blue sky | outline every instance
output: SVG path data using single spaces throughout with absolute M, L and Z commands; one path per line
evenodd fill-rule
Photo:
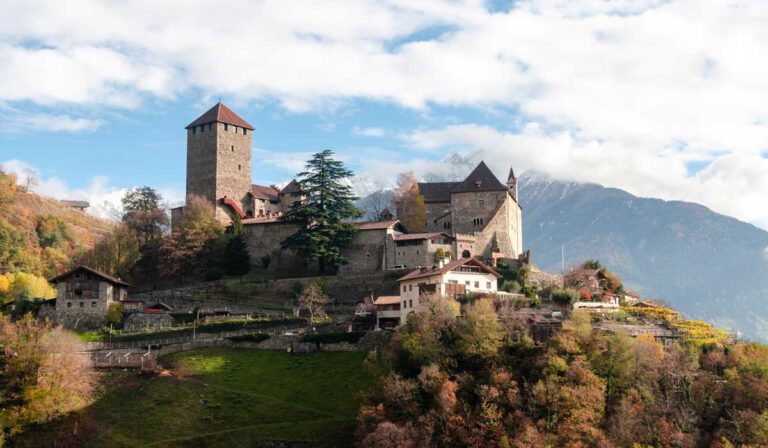
M 751 2 L 549 0 L 527 1 L 439 0 L 330 0 L 321 7 L 311 0 L 224 1 L 200 0 L 193 9 L 180 0 L 151 4 L 135 1 L 16 2 L 0 0 L 0 59 L 0 165 L 19 174 L 34 171 L 39 178 L 38 192 L 57 197 L 81 197 L 95 204 L 91 212 L 109 217 L 126 188 L 148 184 L 160 189 L 172 202 L 183 198 L 186 125 L 219 99 L 254 125 L 254 183 L 287 182 L 311 153 L 330 147 L 360 176 L 354 180 L 361 192 L 391 184 L 398 173 L 409 169 L 419 176 L 455 176 L 482 158 L 502 177 L 512 164 L 518 173 L 534 169 L 558 179 L 596 182 L 644 196 L 699 202 L 719 212 L 768 228 L 768 80 L 768 4 Z M 456 167 L 454 154 L 468 161 Z

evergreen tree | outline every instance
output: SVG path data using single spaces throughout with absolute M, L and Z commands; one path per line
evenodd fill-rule
M 332 158 L 333 152 L 328 149 L 316 154 L 306 163 L 306 171 L 299 174 L 302 200 L 296 202 L 282 218 L 283 221 L 298 223 L 299 231 L 282 241 L 282 247 L 294 250 L 307 264 L 317 259 L 320 273 L 325 273 L 330 268 L 336 268 L 345 262 L 341 252 L 351 241 L 356 226 L 345 221 L 361 216 L 361 212 L 355 207 L 354 202 L 357 198 L 352 194 L 352 188 L 343 181 L 354 174 L 344 167 L 343 163 Z
M 247 242 L 245 238 L 244 229 L 241 218 L 235 215 L 231 226 L 228 231 L 227 244 L 225 254 L 225 268 L 228 275 L 245 275 L 251 270 L 250 255 L 248 249 Z

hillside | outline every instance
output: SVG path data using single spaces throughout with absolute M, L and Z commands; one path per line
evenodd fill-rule
M 636 197 L 624 191 L 592 184 L 567 183 L 554 181 L 542 175 L 525 173 L 520 180 L 524 227 L 524 243 L 533 253 L 534 263 L 546 270 L 559 273 L 561 266 L 561 246 L 564 247 L 566 267 L 586 259 L 595 258 L 602 261 L 623 278 L 626 284 L 646 296 L 664 299 L 692 318 L 709 320 L 724 328 L 740 331 L 746 336 L 768 340 L 768 268 L 765 251 L 768 246 L 768 233 L 754 226 L 714 212 L 698 204 Z
M 110 232 L 113 225 L 110 221 L 104 220 L 70 208 L 54 199 L 35 194 L 18 191 L 14 193 L 13 198 L 0 207 L 0 238 L 5 254 L 0 255 L 0 271 L 23 271 L 49 277 L 67 265 L 75 255 L 94 246 L 94 244 Z

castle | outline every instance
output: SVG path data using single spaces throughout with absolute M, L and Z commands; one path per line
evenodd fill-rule
M 348 263 L 341 269 L 349 271 L 370 272 L 434 265 L 441 256 L 457 259 L 476 257 L 492 265 L 500 259 L 518 259 L 522 254 L 522 212 L 518 201 L 517 180 L 512 169 L 505 185 L 496 178 L 485 163 L 481 162 L 462 182 L 418 183 L 415 187 L 424 200 L 426 216 L 425 229 L 419 233 L 410 233 L 395 219 L 356 223 L 358 229 L 344 255 Z M 278 219 L 294 204 L 303 200 L 300 184 L 294 180 L 283 188 L 252 184 L 252 138 L 254 127 L 223 104 L 219 103 L 187 126 L 187 197 L 194 195 L 204 198 L 214 206 L 216 218 L 224 225 L 229 225 L 235 215 L 242 218 L 253 264 L 274 269 L 296 269 L 302 265 L 296 255 L 281 247 L 281 241 L 297 231 L 295 224 Z M 172 210 L 172 221 L 177 224 L 183 216 L 184 206 Z M 402 204 L 398 204 L 398 214 L 403 213 Z

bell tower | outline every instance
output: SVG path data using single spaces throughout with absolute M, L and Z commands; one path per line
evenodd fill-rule
M 187 175 L 186 194 L 200 196 L 215 205 L 217 219 L 223 224 L 229 224 L 234 214 L 244 217 L 252 213 L 253 201 L 248 199 L 252 183 L 252 133 L 254 128 L 225 105 L 220 102 L 187 126 Z

